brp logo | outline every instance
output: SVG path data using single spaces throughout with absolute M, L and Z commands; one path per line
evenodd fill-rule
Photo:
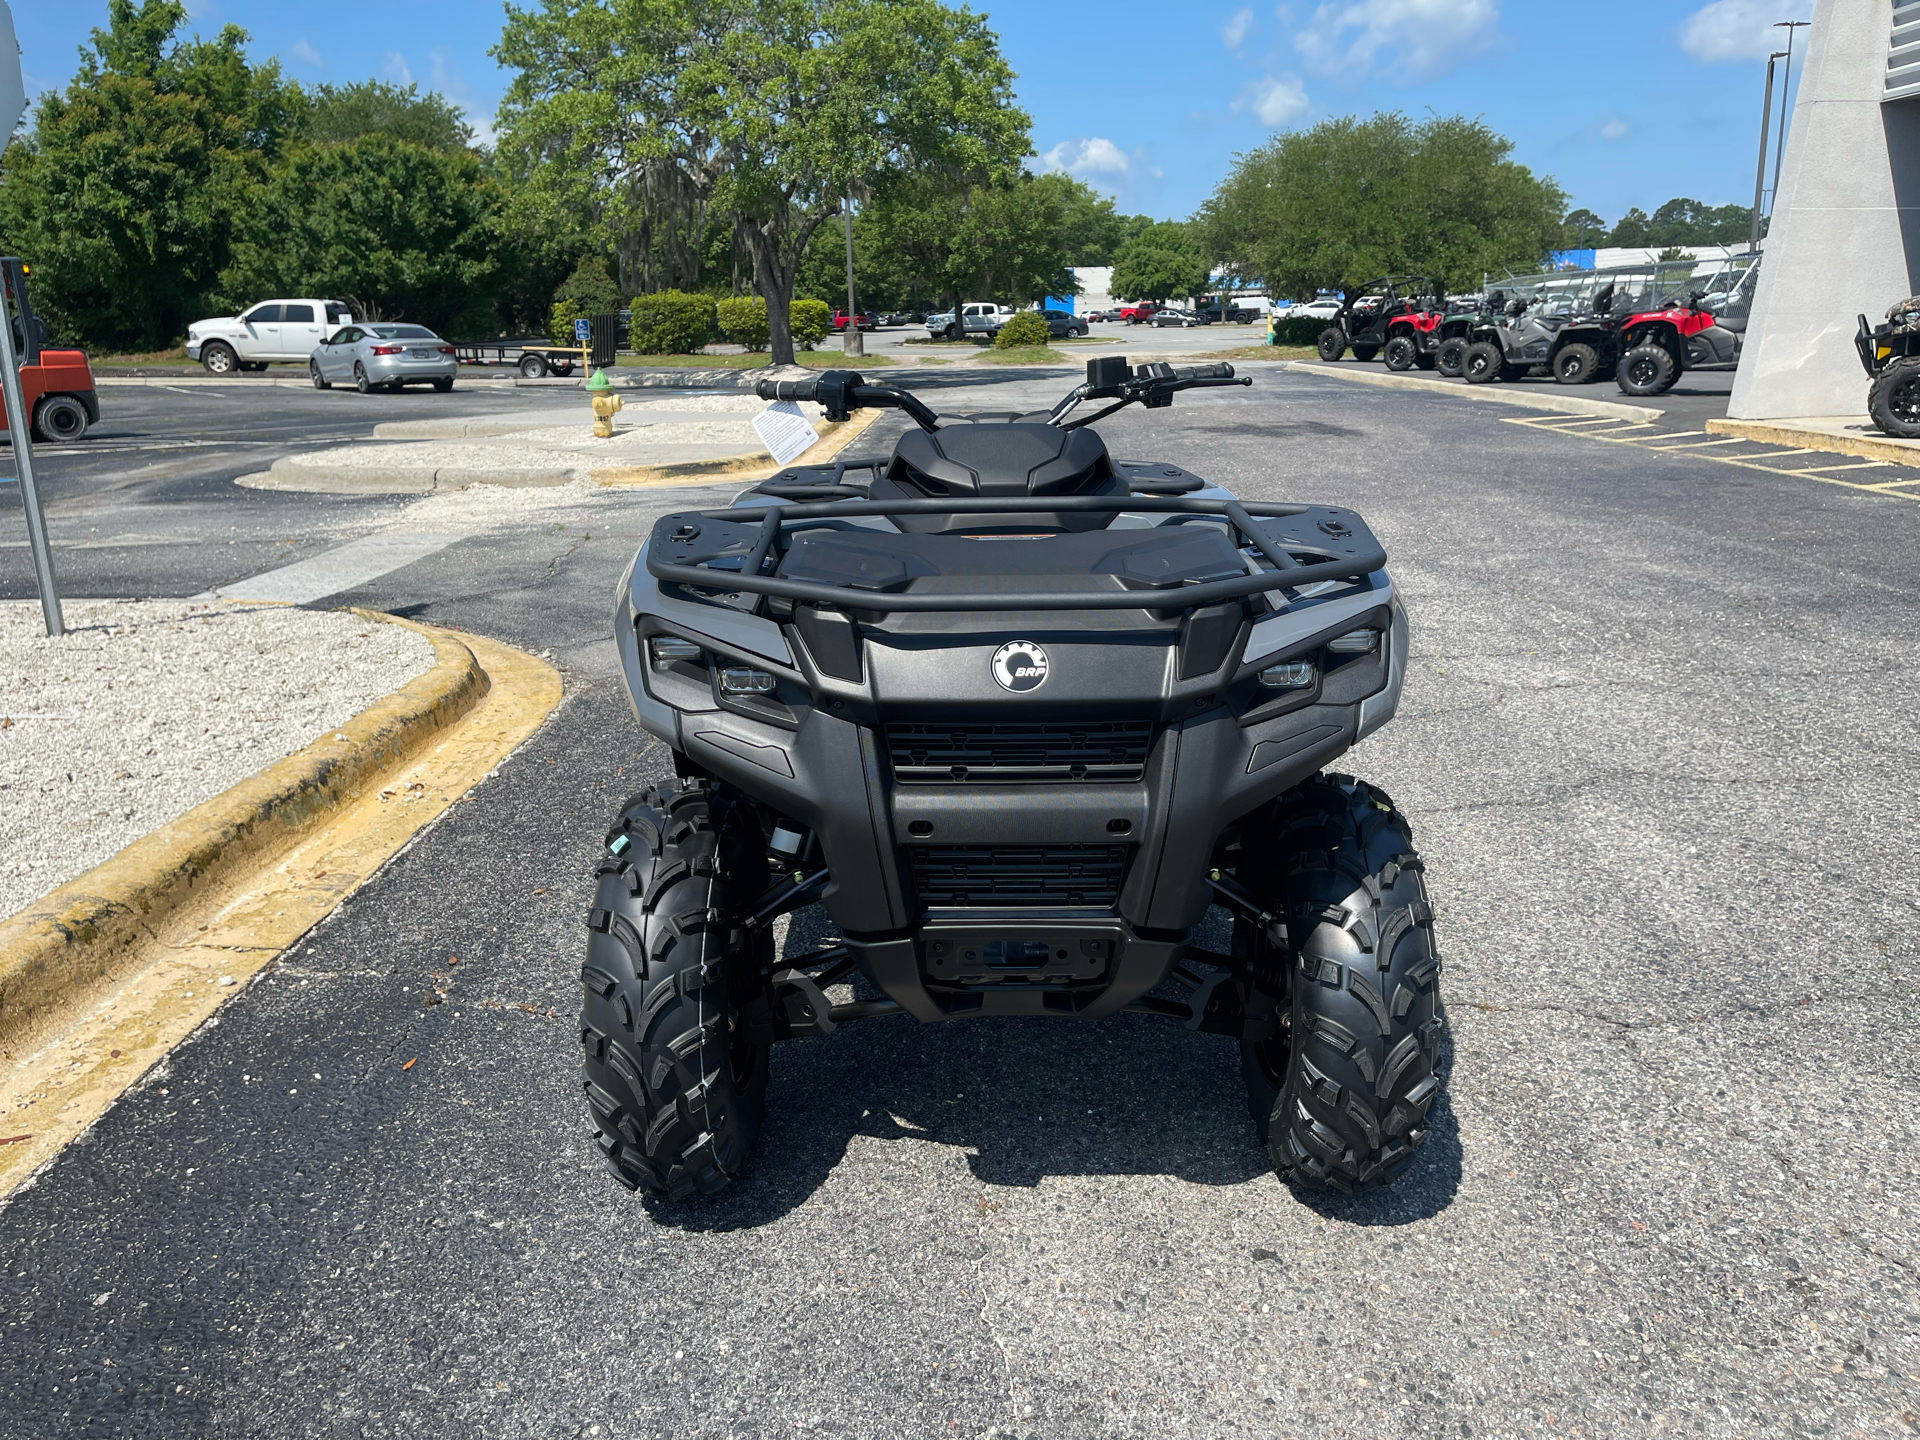
M 992 656 L 991 667 L 994 678 L 1005 689 L 1016 692 L 1030 691 L 1040 686 L 1048 677 L 1049 661 L 1045 651 L 1036 643 L 1028 641 L 1012 641 L 1001 646 Z

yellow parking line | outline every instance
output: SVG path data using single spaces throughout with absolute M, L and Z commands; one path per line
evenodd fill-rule
M 1701 440 L 1689 440 L 1677 445 L 1658 445 L 1650 443 L 1644 444 L 1643 448 L 1662 451 L 1671 450 L 1691 450 L 1732 443 L 1742 443 L 1739 437 L 1728 437 L 1724 438 Z M 1649 441 L 1654 437 L 1649 437 Z
M 1779 473 L 1796 474 L 1811 474 L 1821 471 L 1837 471 L 1846 472 L 1869 468 L 1889 468 L 1889 462 L 1879 461 L 1866 461 L 1860 463 L 1794 467 L 1782 468 Z

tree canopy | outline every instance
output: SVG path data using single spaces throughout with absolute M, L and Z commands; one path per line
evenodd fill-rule
M 416 85 L 399 86 L 375 80 L 338 86 L 322 84 L 304 92 L 298 124 L 300 139 L 315 145 L 346 142 L 374 134 L 432 149 L 453 152 L 466 151 L 473 143 L 473 131 L 458 108 L 438 94 L 420 95 Z
M 1029 149 L 1027 116 L 1012 105 L 1012 74 L 983 18 L 930 0 L 540 0 L 539 5 L 513 9 L 495 57 L 518 73 L 502 106 L 501 149 L 538 192 L 588 207 L 612 238 L 624 270 L 641 254 L 662 256 L 664 273 L 697 274 L 709 216 L 725 226 L 751 259 L 757 286 L 768 302 L 773 360 L 792 362 L 788 317 L 795 277 L 813 233 L 849 196 L 862 197 L 892 179 L 937 171 L 956 181 L 1003 176 Z
M 1205 243 L 1192 226 L 1182 222 L 1154 222 L 1125 242 L 1115 255 L 1109 289 L 1116 298 L 1165 300 L 1173 296 L 1195 296 L 1208 288 L 1210 268 L 1203 256 Z
M 1535 266 L 1560 244 L 1565 195 L 1556 184 L 1509 159 L 1513 144 L 1479 121 L 1457 116 L 1432 118 L 1417 124 L 1396 113 L 1329 119 L 1307 130 L 1280 135 L 1241 157 L 1200 213 L 1206 250 L 1244 279 L 1261 279 L 1277 294 L 1311 294 L 1319 288 L 1342 288 L 1385 273 L 1427 274 L 1450 289 L 1478 285 L 1483 271 L 1506 266 Z

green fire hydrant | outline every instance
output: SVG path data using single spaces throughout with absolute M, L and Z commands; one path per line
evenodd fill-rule
M 622 400 L 612 393 L 611 383 L 603 370 L 596 370 L 585 386 L 589 393 L 595 418 L 592 433 L 596 438 L 613 438 L 613 415 L 624 407 Z

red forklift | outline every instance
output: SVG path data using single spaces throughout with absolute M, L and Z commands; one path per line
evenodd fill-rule
M 17 257 L 0 257 L 0 272 L 13 313 L 13 337 L 23 401 L 30 414 L 32 438 L 44 443 L 63 443 L 81 440 L 99 421 L 99 405 L 86 353 L 76 349 L 55 349 L 47 346 L 47 325 L 32 309 L 27 281 L 31 268 Z M 12 424 L 0 401 L 0 423 Z

